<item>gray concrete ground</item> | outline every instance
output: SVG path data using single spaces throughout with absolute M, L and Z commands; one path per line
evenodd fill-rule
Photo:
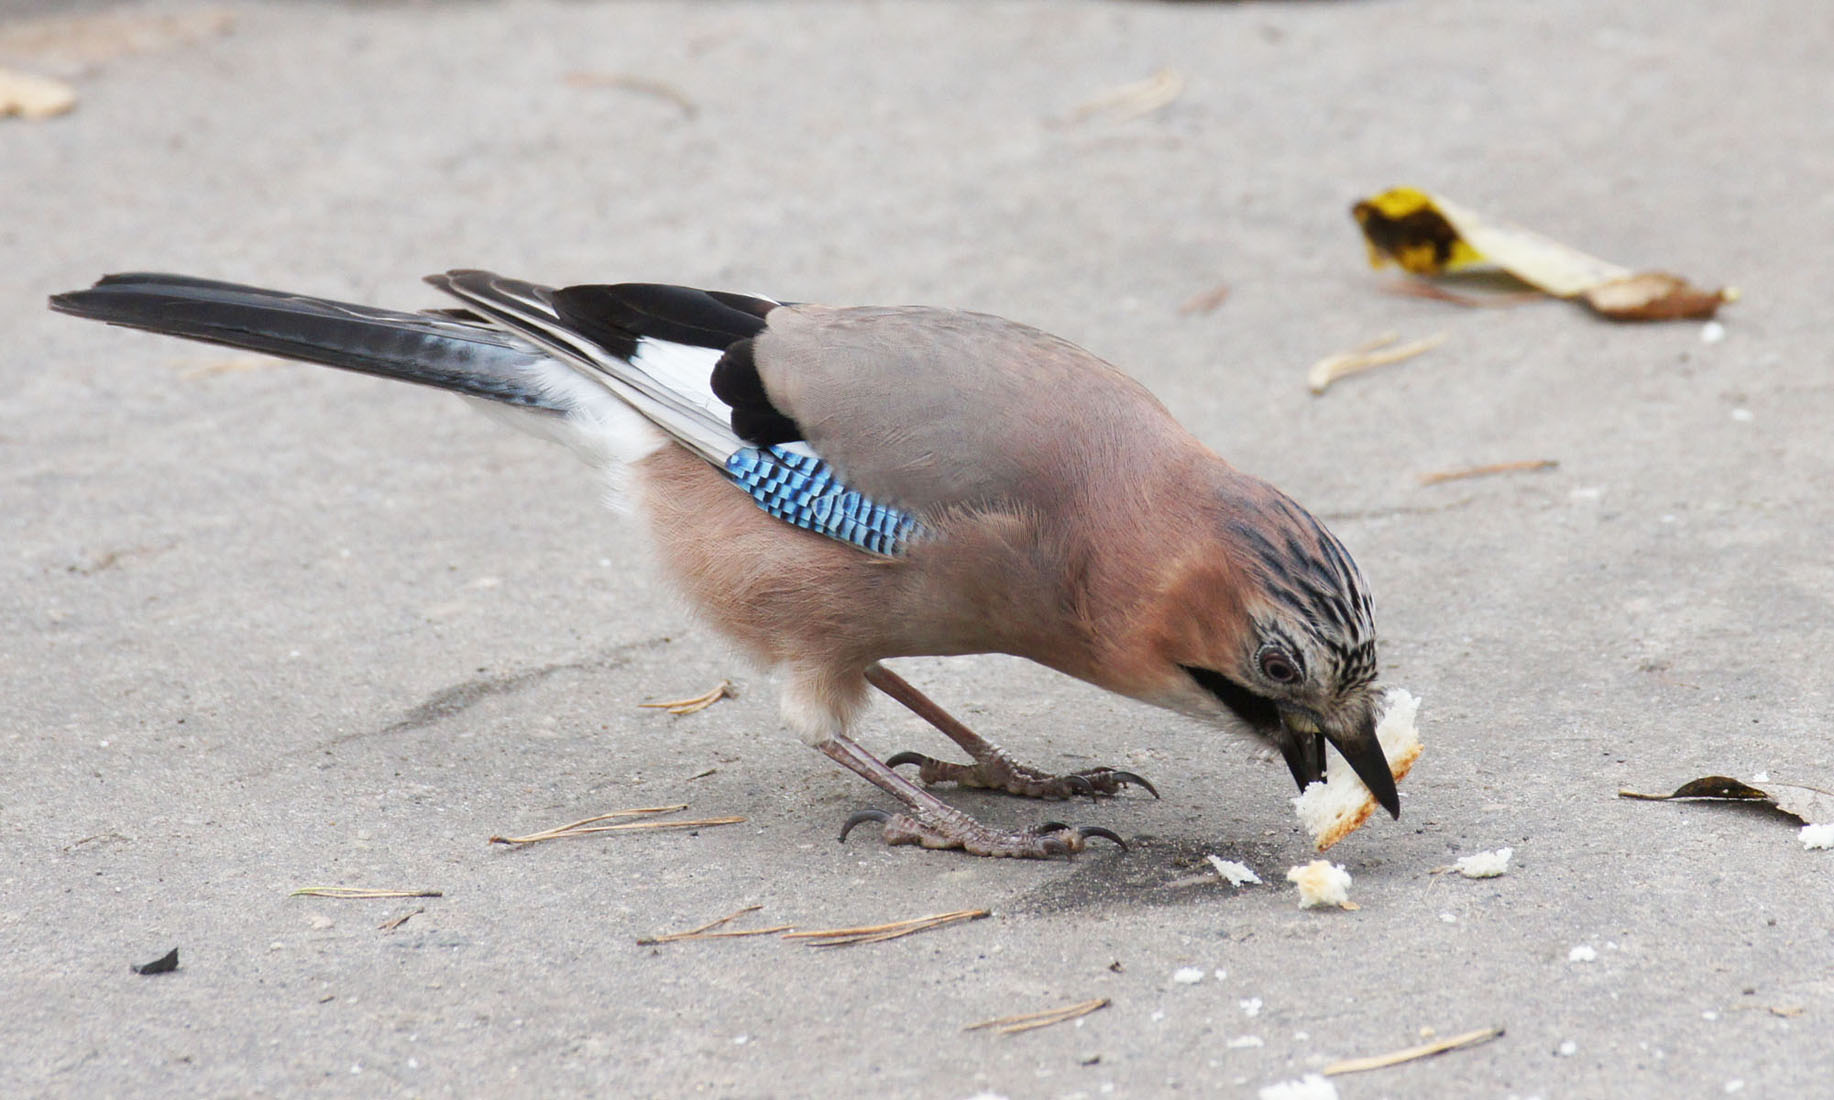
M 1812 1096 L 1834 1090 L 1834 853 L 1803 851 L 1789 822 L 1759 813 L 1615 799 L 1716 771 L 1834 785 L 1834 497 L 1828 245 L 1834 241 L 1834 7 L 1785 1 L 1621 3 L 313 4 L 230 2 L 233 27 L 184 41 L 197 7 L 83 4 L 141 29 L 87 53 L 32 22 L 55 6 L 13 3 L 0 30 L 5 62 L 73 76 L 81 106 L 58 120 L 0 122 L 0 451 L 4 656 L 0 701 L 0 1092 L 10 1096 L 1246 1096 L 1331 1062 L 1488 1025 L 1508 1032 L 1486 1046 L 1335 1081 L 1342 1097 Z M 1146 772 L 1166 794 L 1063 808 L 964 794 L 957 801 L 1001 823 L 1068 814 L 1135 838 L 1135 851 L 1019 865 L 832 839 L 847 812 L 886 801 L 779 730 L 769 678 L 749 672 L 658 585 L 636 526 L 598 507 L 599 486 L 565 455 L 473 416 L 446 395 L 89 325 L 47 313 L 43 298 L 114 270 L 171 269 L 396 305 L 436 304 L 417 276 L 450 266 L 488 266 L 549 282 L 671 280 L 834 302 L 931 302 L 995 311 L 1060 333 L 1133 370 L 1207 441 L 1324 514 L 1356 554 L 1377 594 L 1386 677 L 1421 694 L 1427 754 L 1406 784 L 1404 819 L 1375 822 L 1331 853 L 1353 873 L 1358 912 L 1299 912 L 1288 889 L 1197 882 L 1206 852 L 1249 861 L 1270 881 L 1306 856 L 1284 770 L 1236 741 L 1005 658 L 904 662 L 905 673 L 1016 751 L 1053 767 L 1109 762 Z M 1561 303 L 1478 311 L 1385 293 L 1345 215 L 1352 199 L 1399 182 L 1431 187 L 1622 261 L 1743 287 L 1717 344 L 1695 323 L 1616 327 Z M 893 942 L 824 952 L 774 938 L 638 946 L 751 903 L 756 921 L 823 928 L 985 906 L 991 919 Z M 677 803 L 745 825 L 500 849 L 485 840 L 622 808 Z M 1450 336 L 1440 351 L 1309 397 L 1304 367 L 1383 331 Z M 1175 103 L 1140 118 L 1078 106 L 1167 66 L 1189 81 Z M 1082 1022 L 1004 1038 L 964 1024 L 1100 996 L 1113 1004 Z M 1425 487 L 1425 471 L 1545 457 L 1557 470 Z M 325 883 L 443 890 L 421 901 L 331 901 L 288 896 Z M 689 718 L 638 708 L 727 678 L 744 694 Z M 1458 855 L 1507 845 L 1517 854 L 1503 879 L 1430 875 Z M 881 707 L 872 746 L 939 748 L 916 720 Z M 127 970 L 177 945 L 183 968 L 154 979 Z M 1213 313 L 1178 308 L 1219 283 L 1231 293 Z

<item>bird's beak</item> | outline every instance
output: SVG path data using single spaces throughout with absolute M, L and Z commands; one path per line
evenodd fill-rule
M 1398 793 L 1386 758 L 1376 734 L 1376 716 L 1372 708 L 1362 708 L 1354 713 L 1350 722 L 1339 725 L 1333 723 L 1323 724 L 1310 712 L 1282 706 L 1280 712 L 1283 736 L 1279 739 L 1281 751 L 1301 791 L 1310 783 L 1324 778 L 1326 742 L 1335 747 L 1384 808 L 1396 819 L 1400 814 Z

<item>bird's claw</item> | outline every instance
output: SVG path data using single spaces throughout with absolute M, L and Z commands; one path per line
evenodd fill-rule
M 883 810 L 869 808 L 857 811 L 848 817 L 838 837 L 838 842 L 844 843 L 852 829 L 860 824 L 870 821 L 883 824 L 888 822 L 892 819 L 893 815 Z
M 1090 826 L 1074 827 L 1062 822 L 1050 821 L 1033 826 L 1030 831 L 1035 835 L 1044 835 L 1059 831 L 1075 831 L 1084 841 L 1094 838 L 1101 838 L 1111 841 L 1124 851 L 1128 850 L 1129 846 L 1119 835 L 1104 827 Z
M 1060 855 L 1071 855 L 1084 850 L 1089 839 L 1099 838 L 1111 841 L 1125 851 L 1128 846 L 1120 836 L 1106 828 L 1091 826 L 1076 827 L 1056 821 L 1039 824 L 1021 833 L 1010 834 L 998 832 L 955 810 L 931 823 L 909 815 L 868 808 L 854 812 L 844 824 L 838 839 L 843 842 L 855 826 L 869 821 L 883 825 L 883 841 L 889 845 L 916 844 L 933 849 L 961 849 L 970 854 L 1006 858 L 1047 858 Z
M 889 758 L 885 763 L 894 768 L 906 764 L 919 764 L 919 780 L 927 785 L 942 782 L 953 782 L 962 787 L 998 790 L 1025 797 L 1059 800 L 1078 795 L 1095 797 L 1116 795 L 1128 785 L 1141 787 L 1158 799 L 1160 795 L 1152 783 L 1135 773 L 1106 767 L 1098 767 L 1061 775 L 1053 775 L 1013 760 L 1000 750 L 973 764 L 959 764 L 940 760 L 914 751 L 903 751 Z

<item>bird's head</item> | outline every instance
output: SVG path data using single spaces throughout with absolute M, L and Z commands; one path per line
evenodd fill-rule
M 1212 720 L 1236 719 L 1281 752 L 1300 790 L 1324 777 L 1326 744 L 1334 746 L 1390 814 L 1400 816 L 1396 787 L 1376 733 L 1380 693 L 1375 685 L 1377 658 L 1371 603 L 1357 566 L 1338 540 L 1299 505 L 1264 484 L 1255 482 L 1251 508 L 1232 507 L 1206 524 L 1215 534 L 1175 566 L 1158 604 L 1164 693 L 1155 701 Z

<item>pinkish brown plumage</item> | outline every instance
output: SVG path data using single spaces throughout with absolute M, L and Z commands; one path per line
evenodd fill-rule
M 830 308 L 640 284 L 553 289 L 465 270 L 430 279 L 466 307 L 437 315 L 397 313 L 176 276 L 121 275 L 52 301 L 63 312 L 438 386 L 488 401 L 530 430 L 568 444 L 621 485 L 651 528 L 663 566 L 710 623 L 783 677 L 783 717 L 810 744 L 897 799 L 901 812 L 863 811 L 848 822 L 880 821 L 886 840 L 1008 857 L 1073 853 L 1107 830 L 1059 826 L 1004 834 L 943 803 L 927 786 L 943 780 L 1050 799 L 1152 786 L 1134 774 L 1102 767 L 1062 776 L 1025 766 L 951 717 L 880 662 L 897 657 L 995 652 L 1018 655 L 1121 694 L 1259 736 L 1282 751 L 1300 787 L 1322 774 L 1326 742 L 1336 746 L 1392 813 L 1399 805 L 1374 729 L 1376 661 L 1370 603 L 1349 554 L 1314 518 L 1270 485 L 1234 469 L 1188 433 L 1138 382 L 1066 341 L 992 316 L 926 308 Z M 957 764 L 910 752 L 882 761 L 852 739 L 872 688 L 891 696 L 953 739 L 973 761 Z M 922 787 L 895 769 L 916 763 Z

